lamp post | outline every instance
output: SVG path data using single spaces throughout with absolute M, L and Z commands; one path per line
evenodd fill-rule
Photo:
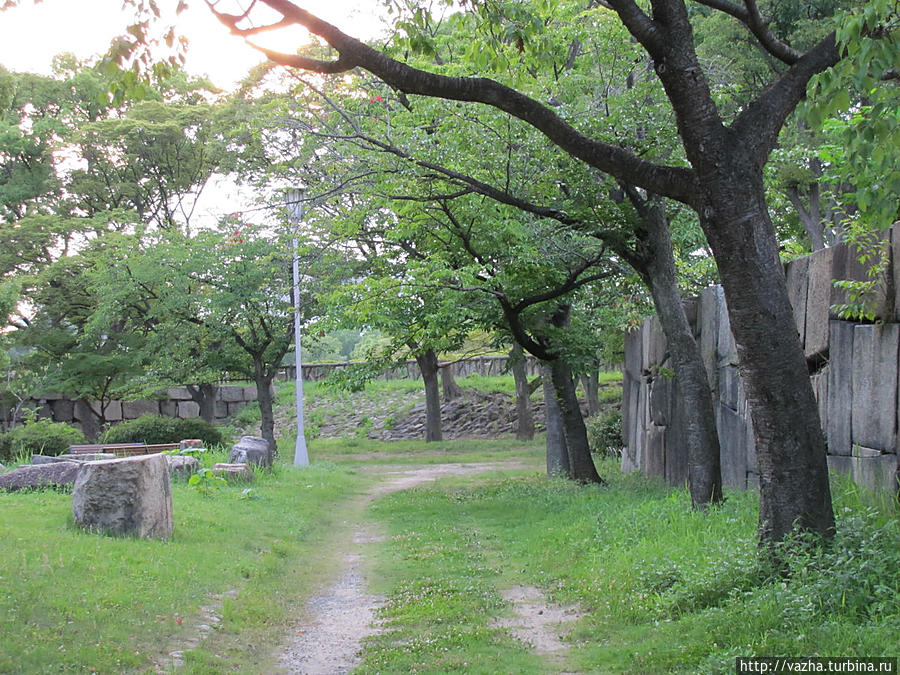
M 298 466 L 309 466 L 309 459 L 305 438 L 303 408 L 303 392 L 301 346 L 301 337 L 300 330 L 301 324 L 299 290 L 299 270 L 297 228 L 303 217 L 303 191 L 299 189 L 292 189 L 285 194 L 285 202 L 289 215 L 289 219 L 292 225 L 292 251 L 293 299 L 295 342 L 295 379 L 296 401 L 296 441 L 293 465 Z

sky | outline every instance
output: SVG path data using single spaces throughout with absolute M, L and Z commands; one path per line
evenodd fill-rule
M 50 73 L 53 55 L 69 51 L 81 59 L 87 59 L 105 51 L 112 38 L 123 33 L 131 17 L 122 7 L 122 0 L 43 0 L 36 4 L 31 0 L 20 0 L 20 6 L 0 13 L 0 65 L 18 72 Z M 231 35 L 211 14 L 203 0 L 190 0 L 188 10 L 176 18 L 178 29 L 191 40 L 185 68 L 194 75 L 208 75 L 216 86 L 229 89 L 247 73 L 251 67 L 264 60 L 259 53 L 244 43 L 242 39 Z M 379 22 L 374 13 L 381 3 L 356 0 L 312 0 L 304 6 L 354 36 L 364 38 L 374 37 L 379 31 Z M 265 45 L 281 51 L 292 52 L 309 38 L 304 29 L 295 28 L 280 35 L 265 36 Z M 220 5 L 227 13 L 239 13 L 238 8 L 248 0 L 224 0 Z M 173 11 L 177 0 L 158 0 L 163 11 Z

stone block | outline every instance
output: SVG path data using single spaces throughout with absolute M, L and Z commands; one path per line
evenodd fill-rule
M 690 327 L 695 339 L 699 338 L 700 332 L 700 324 L 699 320 L 700 306 L 700 301 L 699 297 L 694 297 L 683 300 L 683 308 Z
M 165 455 L 170 477 L 179 477 L 184 478 L 196 473 L 200 466 L 200 462 L 196 457 L 190 456 L 179 456 Z
M 642 332 L 642 345 L 643 353 L 642 358 L 644 369 L 652 368 L 663 364 L 667 357 L 668 348 L 666 339 L 659 320 L 656 316 L 644 318 Z
M 180 418 L 195 418 L 200 416 L 200 407 L 198 403 L 191 401 L 178 401 L 177 408 L 177 416 Z
M 637 390 L 638 384 L 626 369 L 623 373 L 622 417 L 622 438 L 624 451 L 623 455 L 627 454 L 628 448 L 634 435 L 634 431 L 632 427 L 633 413 L 637 403 Z M 633 466 L 628 469 L 633 471 Z
M 179 402 L 172 400 L 164 400 L 159 402 L 160 415 L 168 417 L 178 417 L 178 408 Z
M 809 261 L 807 257 L 802 257 L 792 261 L 785 266 L 785 275 L 788 294 L 793 310 L 794 318 L 801 344 L 805 346 L 806 316 Z
M 729 365 L 738 365 L 738 359 L 735 341 L 731 331 L 727 308 L 727 304 L 723 292 L 720 287 L 717 287 L 719 296 L 717 307 L 718 312 L 717 317 L 718 326 L 717 331 L 718 340 L 717 345 L 717 367 Z
M 874 491 L 885 491 L 896 492 L 896 486 L 897 456 L 892 453 L 875 457 L 852 457 L 853 469 L 852 475 L 855 483 Z
M 735 411 L 739 409 L 741 394 L 740 378 L 736 367 L 730 366 L 724 366 L 718 369 L 718 399 L 722 405 L 724 405 Z
M 753 490 L 758 491 L 760 484 L 759 474 L 753 471 L 747 471 L 747 490 Z
M 725 406 L 719 405 L 717 409 L 717 421 L 723 482 L 725 486 L 741 489 L 746 489 L 747 462 L 747 425 L 743 418 L 736 412 Z
M 700 327 L 700 346 L 701 356 L 715 399 L 715 394 L 718 383 L 716 370 L 718 359 L 717 355 L 718 335 L 718 294 L 717 287 L 710 287 L 703 290 L 700 297 L 699 323 Z
M 123 402 L 123 419 L 134 419 L 144 415 L 159 415 L 160 411 L 159 402 L 155 400 L 139 400 L 135 401 Z
M 268 467 L 272 466 L 272 454 L 269 448 L 269 444 L 264 438 L 252 436 L 243 436 L 232 448 L 229 460 L 231 464 L 247 464 Z
M 827 248 L 809 255 L 806 313 L 805 340 L 805 353 L 807 358 L 826 355 L 829 351 L 829 318 L 832 294 L 834 248 Z
M 666 434 L 666 428 L 651 424 L 647 430 L 645 451 L 643 467 L 642 467 L 644 475 L 663 477 L 665 476 Z
M 828 455 L 827 460 L 829 472 L 843 474 L 848 476 L 852 476 L 853 468 L 853 458 L 849 456 Z
M 635 380 L 639 380 L 642 374 L 643 369 L 642 356 L 642 329 L 635 329 L 625 333 L 625 372 Z
M 170 480 L 166 455 L 154 454 L 97 462 L 89 462 L 81 465 L 73 489 L 73 514 L 76 524 L 86 529 L 117 535 L 130 535 L 143 538 L 170 539 L 173 531 L 173 513 Z
M 227 480 L 251 481 L 254 477 L 253 469 L 246 464 L 218 463 L 212 468 L 213 473 L 219 475 Z
M 114 400 L 109 403 L 105 411 L 106 420 L 110 422 L 117 422 L 123 420 L 123 415 L 122 402 L 118 400 Z
M 853 354 L 854 324 L 842 321 L 832 320 L 829 324 L 830 361 L 827 370 L 827 394 L 825 431 L 828 439 L 828 451 L 830 455 L 849 456 L 852 450 L 851 431 L 853 399 Z
M 244 387 L 228 385 L 217 388 L 218 389 L 216 400 L 231 402 L 244 401 L 245 397 Z
M 64 461 L 23 466 L 3 474 L 0 478 L 0 490 L 6 490 L 13 491 L 30 488 L 35 489 L 45 488 L 64 487 L 74 483 L 81 463 Z
M 221 419 L 228 416 L 228 411 L 230 404 L 223 401 L 214 401 L 214 409 L 213 413 L 215 418 Z M 246 405 L 246 402 L 243 403 Z
M 832 247 L 834 251 L 833 266 L 833 279 L 838 280 L 869 281 L 868 266 L 859 261 L 860 252 L 853 246 L 846 243 L 842 243 Z M 878 318 L 884 318 L 885 312 L 889 310 L 889 316 L 894 316 L 893 298 L 888 298 L 886 294 L 886 284 L 878 284 L 874 290 L 864 298 L 864 301 L 874 307 Z M 845 304 L 849 302 L 849 292 L 833 286 L 831 305 Z M 885 246 L 889 245 L 889 231 L 878 232 Z M 831 318 L 839 318 L 832 313 Z
M 649 406 L 650 423 L 660 426 L 666 426 L 669 422 L 671 411 L 672 392 L 674 381 L 673 379 L 662 374 L 657 374 L 650 383 Z
M 74 402 L 66 399 L 59 399 L 48 402 L 51 408 L 54 421 L 61 422 L 69 422 L 73 421 L 75 417 L 74 407 Z
M 811 382 L 819 413 L 820 423 L 823 429 L 826 429 L 827 417 L 827 402 L 828 380 L 827 370 L 816 374 L 811 377 Z
M 900 325 L 895 324 L 879 325 L 857 325 L 854 329 L 853 345 L 852 406 L 852 443 L 886 452 L 893 452 L 896 441 L 898 356 L 900 346 Z
M 684 486 L 688 479 L 688 461 L 686 436 L 687 428 L 683 398 L 679 394 L 677 381 L 673 385 L 672 400 L 672 408 L 671 421 L 667 428 L 666 439 L 665 470 L 665 477 L 668 484 L 675 486 Z
M 859 458 L 872 458 L 879 457 L 883 454 L 881 450 L 866 447 L 855 444 L 852 451 L 852 456 Z
M 243 387 L 243 397 L 245 401 L 254 401 L 258 399 L 257 392 L 257 387 L 254 385 L 251 385 Z M 416 377 L 418 377 L 418 371 L 416 371 Z
M 168 398 L 174 401 L 193 400 L 187 387 L 172 387 L 167 390 L 166 394 Z

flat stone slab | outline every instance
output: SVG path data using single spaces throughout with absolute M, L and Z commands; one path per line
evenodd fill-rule
M 13 470 L 0 476 L 0 488 L 12 491 L 31 488 L 65 487 L 74 483 L 80 466 L 78 462 L 53 462 L 45 464 L 24 466 Z
M 252 468 L 246 464 L 238 463 L 216 463 L 212 470 L 214 474 L 217 474 L 227 479 L 233 478 L 239 480 L 243 480 L 248 481 L 253 479 L 254 475 Z

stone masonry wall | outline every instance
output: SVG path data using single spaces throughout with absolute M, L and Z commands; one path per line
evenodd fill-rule
M 844 243 L 786 264 L 785 273 L 800 338 L 804 347 L 828 445 L 828 462 L 831 469 L 851 476 L 856 483 L 874 489 L 896 489 L 894 473 L 898 466 L 898 357 L 900 353 L 900 306 L 896 299 L 896 289 L 900 287 L 900 225 L 882 234 L 889 265 L 878 286 L 867 299 L 877 311 L 879 324 L 860 324 L 839 320 L 832 306 L 848 302 L 846 292 L 833 286 L 832 279 L 868 280 L 867 274 L 854 249 Z M 665 477 L 672 485 L 684 484 L 688 475 L 677 383 L 673 378 L 667 345 L 657 317 L 651 317 L 626 337 L 626 360 L 624 369 L 623 436 L 626 447 L 621 465 L 625 471 L 641 470 L 648 474 Z M 738 368 L 736 348 L 721 287 L 711 287 L 686 304 L 713 391 L 721 450 L 724 485 L 745 489 L 759 485 L 753 431 Z

